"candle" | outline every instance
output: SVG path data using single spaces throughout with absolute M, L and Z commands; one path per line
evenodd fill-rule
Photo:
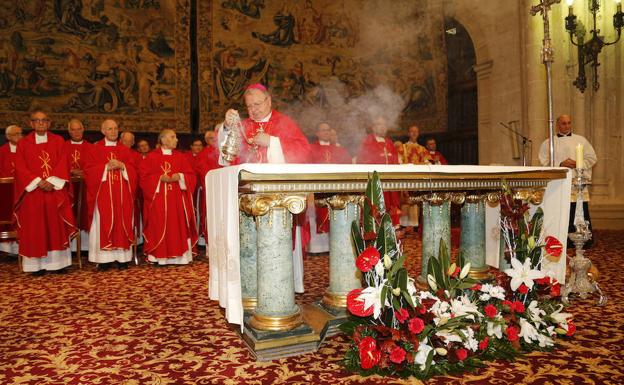
M 576 167 L 577 169 L 584 168 L 584 151 L 583 144 L 577 144 L 576 149 Z

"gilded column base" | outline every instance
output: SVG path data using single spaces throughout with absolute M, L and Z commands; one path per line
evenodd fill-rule
M 335 308 L 339 308 L 346 309 L 347 305 L 347 298 L 346 294 L 334 293 L 327 291 L 324 294 L 322 301 L 323 305 L 329 306 Z
M 244 310 L 247 311 L 252 312 L 257 306 L 257 298 L 255 297 L 250 297 L 248 298 L 242 298 L 242 302 Z
M 468 276 L 471 278 L 479 280 L 485 280 L 490 279 L 494 276 L 489 272 L 489 268 L 490 267 L 486 266 L 485 267 L 476 269 L 470 269 Z
M 249 325 L 255 329 L 267 331 L 284 331 L 291 330 L 299 326 L 304 322 L 299 308 L 297 306 L 297 311 L 293 314 L 285 316 L 266 316 L 255 314 L 249 319 Z

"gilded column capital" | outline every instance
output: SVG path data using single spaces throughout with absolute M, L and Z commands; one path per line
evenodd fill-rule
M 488 199 L 488 194 L 471 193 L 466 195 L 465 200 L 466 203 L 478 203 L 482 201 L 484 201 Z
M 315 204 L 321 206 L 326 206 L 334 210 L 342 210 L 346 208 L 349 203 L 357 204 L 358 205 L 362 205 L 364 197 L 363 195 L 336 194 L 329 197 L 315 200 Z
M 271 209 L 283 208 L 294 214 L 298 214 L 304 211 L 306 206 L 306 194 L 248 194 L 242 195 L 239 199 L 239 209 L 249 215 L 260 216 L 267 214 Z
M 452 199 L 452 194 L 448 192 L 433 192 L 433 193 L 422 195 L 421 198 L 423 202 L 426 202 L 433 206 L 438 206 Z

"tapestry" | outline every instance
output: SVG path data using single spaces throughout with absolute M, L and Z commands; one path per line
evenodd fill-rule
M 99 130 L 100 121 L 109 118 L 117 119 L 122 130 L 159 132 L 162 128 L 173 128 L 180 132 L 190 132 L 190 73 L 189 28 L 190 2 L 181 0 L 16 0 L 4 2 L 0 10 L 0 126 L 5 127 L 10 124 L 24 124 L 31 109 L 38 107 L 48 112 L 53 122 L 52 128 L 65 129 L 67 121 L 72 118 L 79 118 L 89 130 Z
M 241 97 L 247 84 L 261 82 L 270 87 L 274 106 L 296 119 L 306 134 L 312 135 L 319 120 L 329 120 L 338 130 L 343 141 L 354 140 L 365 132 L 366 119 L 361 116 L 379 110 L 388 115 L 394 131 L 404 131 L 408 124 L 417 123 L 423 132 L 446 130 L 447 68 L 443 13 L 439 2 L 430 0 L 368 1 L 355 0 L 335 1 L 327 0 L 305 1 L 223 0 L 198 2 L 198 34 L 200 130 L 205 130 L 222 120 L 227 108 L 235 108 L 244 113 Z

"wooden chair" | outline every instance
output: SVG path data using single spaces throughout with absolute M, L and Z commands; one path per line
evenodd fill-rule
M 0 180 L 0 240 L 13 241 L 17 241 L 17 233 L 14 221 L 13 212 L 14 182 L 14 177 L 2 177 Z M 21 269 L 22 264 L 21 257 L 18 252 L 18 261 Z

